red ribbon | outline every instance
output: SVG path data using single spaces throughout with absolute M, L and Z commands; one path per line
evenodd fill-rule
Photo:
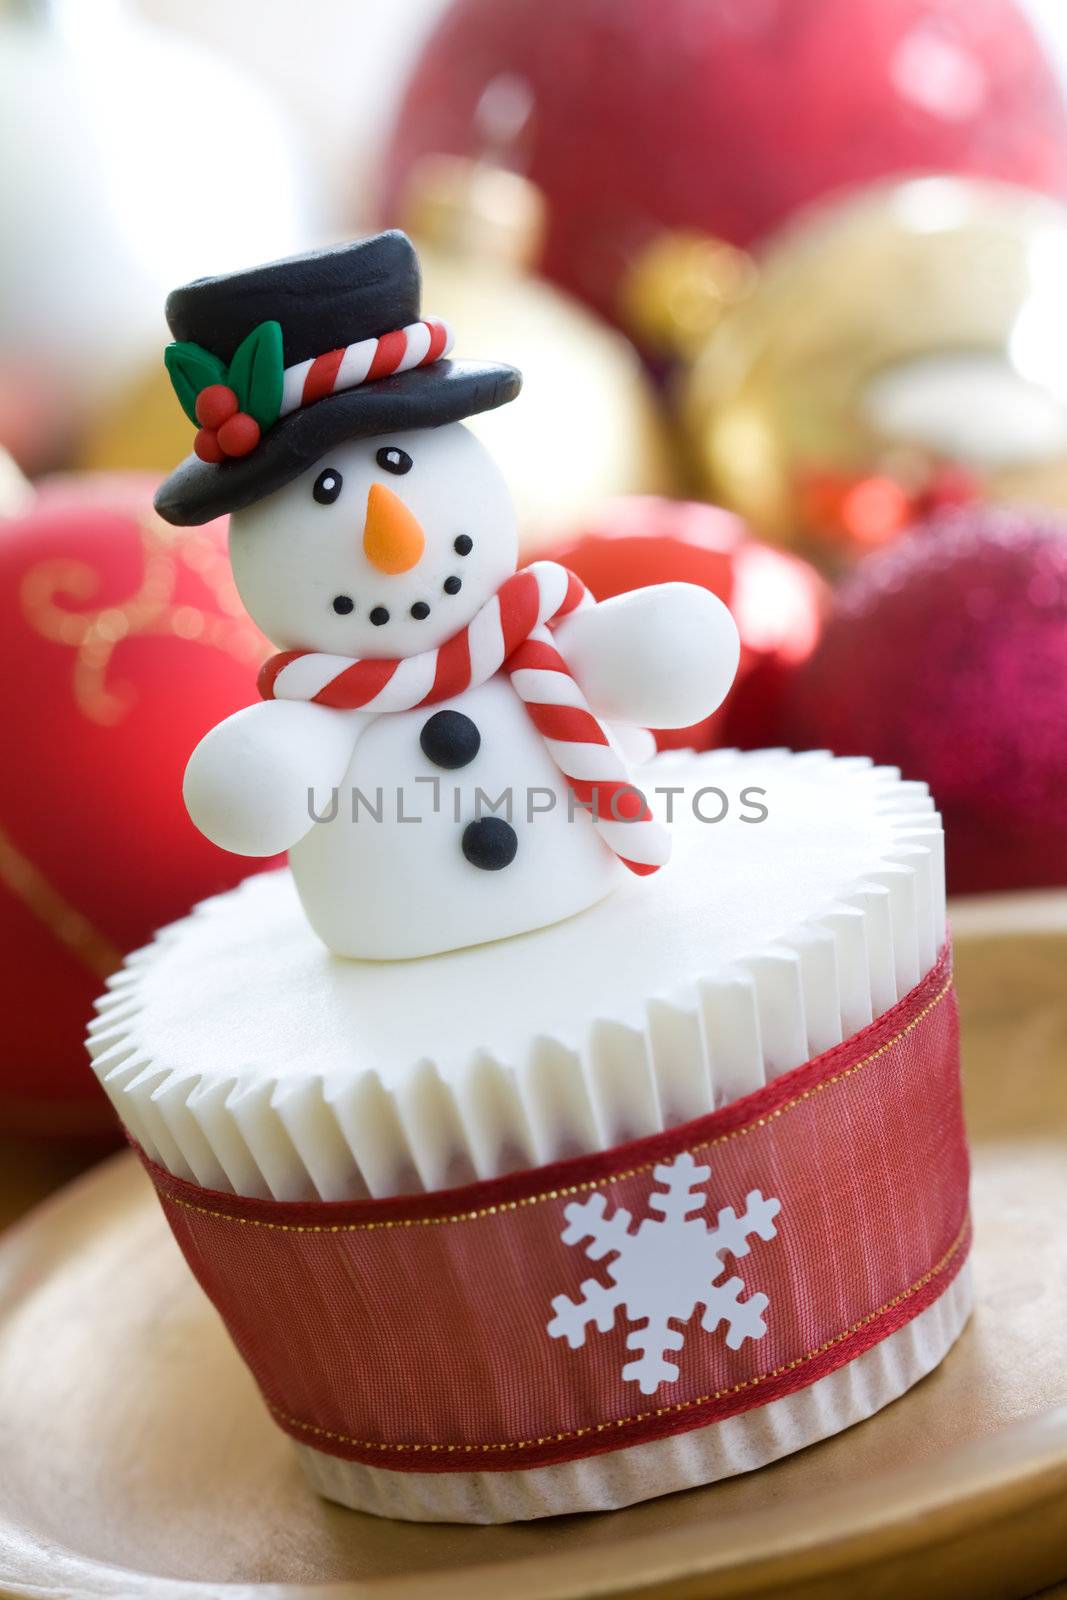
M 934 969 L 891 1011 L 854 1038 L 714 1114 L 625 1146 L 445 1192 L 357 1202 L 288 1203 L 253 1200 L 203 1190 L 144 1160 L 186 1261 L 221 1314 L 279 1424 L 295 1438 L 342 1458 L 403 1471 L 508 1470 L 565 1461 L 707 1425 L 801 1389 L 840 1367 L 911 1320 L 945 1291 L 966 1258 L 969 1242 L 967 1154 L 960 1102 L 957 1016 L 947 947 Z M 739 1296 L 766 1295 L 766 1333 L 729 1349 L 726 1324 L 704 1332 L 699 1311 L 670 1335 L 678 1376 L 647 1395 L 621 1372 L 635 1356 L 624 1306 L 605 1333 L 590 1325 L 577 1349 L 546 1331 L 558 1296 L 580 1302 L 591 1278 L 610 1290 L 612 1254 L 594 1260 L 562 1239 L 567 1209 L 603 1195 L 606 1219 L 621 1206 L 638 1222 L 660 1215 L 654 1201 L 664 1184 L 654 1171 L 686 1153 L 710 1172 L 689 1212 L 712 1224 L 725 1206 L 742 1212 L 753 1189 L 780 1201 L 775 1238 L 752 1237 L 744 1258 L 727 1257 L 721 1280 L 742 1278 Z

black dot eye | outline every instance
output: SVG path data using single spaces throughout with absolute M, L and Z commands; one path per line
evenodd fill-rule
M 326 505 L 333 504 L 339 497 L 343 481 L 341 473 L 335 469 L 327 468 L 318 476 L 313 487 L 313 497 L 316 502 Z
M 457 554 L 461 556 L 467 556 L 471 551 L 473 547 L 473 541 L 471 537 L 465 534 L 460 534 L 454 541 L 454 549 Z
M 379 467 L 396 475 L 403 475 L 410 471 L 413 465 L 412 457 L 404 451 L 396 447 L 383 447 L 376 452 L 376 461 Z
M 333 600 L 332 605 L 335 612 L 340 615 L 348 615 L 354 610 L 354 602 L 350 596 L 342 594 L 337 596 Z
M 458 593 L 462 586 L 462 580 L 457 576 L 450 576 L 444 581 L 443 588 L 445 593 L 449 595 L 454 595 Z

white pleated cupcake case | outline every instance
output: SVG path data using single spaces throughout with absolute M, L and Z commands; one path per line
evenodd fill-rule
M 309 931 L 287 872 L 267 873 L 202 906 L 128 961 L 99 1005 L 89 1040 L 95 1068 L 125 1124 L 153 1161 L 206 1187 L 277 1200 L 371 1197 L 451 1186 L 604 1148 L 687 1121 L 735 1100 L 859 1031 L 898 1002 L 933 965 L 946 936 L 942 826 L 926 787 L 861 758 L 723 751 L 661 756 L 642 773 L 644 787 L 679 785 L 672 864 L 651 880 L 635 881 L 569 922 L 494 944 L 410 962 L 354 963 L 330 956 Z M 760 1467 L 872 1416 L 937 1366 L 961 1332 L 973 1302 L 967 1266 L 932 1305 L 869 1351 L 801 1391 L 709 1427 L 566 1464 L 511 1472 L 404 1473 L 348 1461 L 297 1442 L 308 1483 L 330 1499 L 378 1515 L 417 1520 L 489 1523 L 616 1508 Z M 700 789 L 719 789 L 734 805 L 734 828 L 697 822 L 690 800 Z M 762 789 L 767 822 L 746 825 L 735 818 L 740 791 Z

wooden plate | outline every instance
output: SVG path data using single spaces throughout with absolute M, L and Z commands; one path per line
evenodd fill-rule
M 178 1256 L 149 1185 L 130 1155 L 117 1158 L 67 1188 L 7 1234 L 0 1248 L 0 1589 L 17 1596 L 257 1600 L 571 1600 L 598 1597 L 828 1596 L 1022 1596 L 1067 1575 L 1067 1278 L 1063 1237 L 1067 1188 L 1067 897 L 1027 896 L 957 906 L 955 913 L 969 1116 L 975 1159 L 977 1313 L 957 1348 L 935 1374 L 873 1420 L 758 1473 L 612 1514 L 498 1528 L 408 1525 L 375 1520 L 322 1503 L 304 1488 L 286 1441 L 266 1418 L 249 1378 Z

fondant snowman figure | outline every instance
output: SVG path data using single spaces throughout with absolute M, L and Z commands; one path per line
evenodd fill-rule
M 157 508 L 172 523 L 200 523 L 229 510 L 231 562 L 241 597 L 254 620 L 279 649 L 260 674 L 261 700 L 211 731 L 192 754 L 184 785 L 193 822 L 214 842 L 237 853 L 264 857 L 285 849 L 307 917 L 324 942 L 337 955 L 375 959 L 412 958 L 529 931 L 581 911 L 628 879 L 660 869 L 669 854 L 669 831 L 653 814 L 631 765 L 652 749 L 646 726 L 688 726 L 713 712 L 736 672 L 740 644 L 730 613 L 715 596 L 694 586 L 670 583 L 594 604 L 575 577 L 549 561 L 518 571 L 515 513 L 500 473 L 461 419 L 515 398 L 521 378 L 512 368 L 446 360 L 451 337 L 443 323 L 419 317 L 419 267 L 408 239 L 392 231 L 355 244 L 188 286 L 170 296 L 166 314 L 176 338 L 166 357 L 179 398 L 200 427 L 194 451 L 158 491 Z M 582 450 L 575 437 L 559 441 L 560 450 Z

